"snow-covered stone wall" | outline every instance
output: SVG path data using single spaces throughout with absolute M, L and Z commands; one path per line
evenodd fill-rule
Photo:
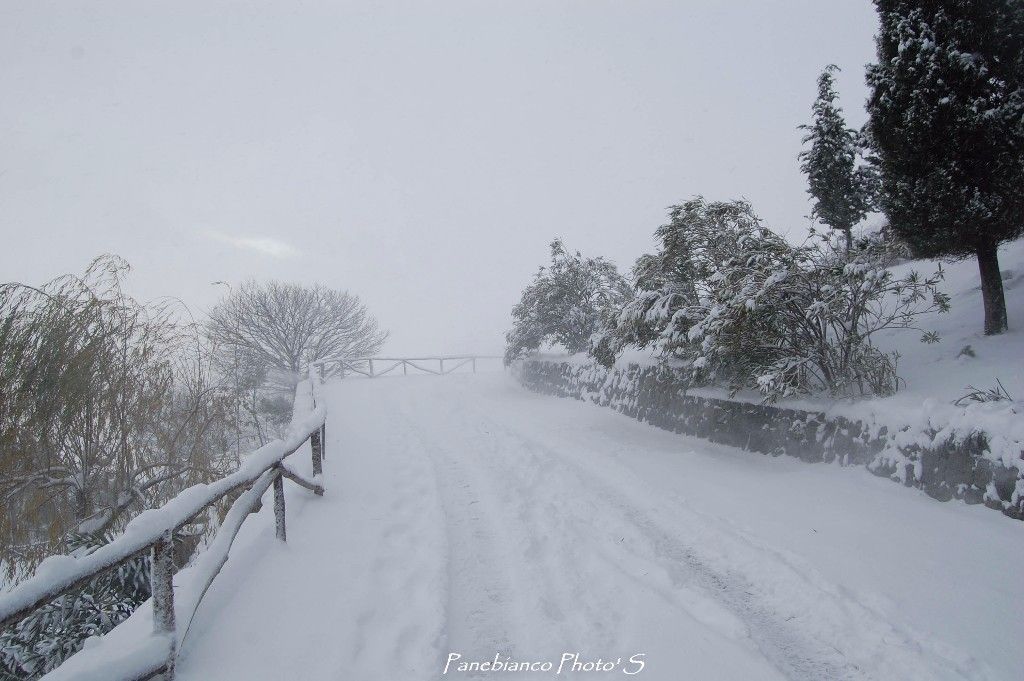
M 664 429 L 755 452 L 796 457 L 807 462 L 836 462 L 842 465 L 858 465 L 910 487 L 920 488 L 937 500 L 959 499 L 970 504 L 982 503 L 1013 518 L 1024 519 L 1024 465 L 1009 466 L 990 452 L 989 435 L 982 431 L 945 436 L 939 428 L 925 437 L 909 437 L 912 426 L 896 431 L 840 415 L 687 394 L 685 378 L 670 366 L 630 364 L 607 369 L 595 364 L 530 358 L 514 364 L 513 373 L 526 388 L 542 393 L 591 401 Z

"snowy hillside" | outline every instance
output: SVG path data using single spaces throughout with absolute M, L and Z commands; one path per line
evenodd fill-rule
M 984 336 L 982 332 L 983 311 L 977 264 L 974 259 L 942 264 L 946 279 L 941 288 L 952 297 L 949 313 L 929 315 L 923 322 L 923 327 L 939 332 L 942 341 L 936 344 L 918 343 L 918 334 L 906 331 L 890 331 L 879 337 L 878 342 L 884 349 L 900 351 L 899 374 L 907 382 L 900 394 L 888 401 L 907 404 L 929 398 L 951 403 L 964 395 L 969 384 L 982 389 L 995 387 L 998 378 L 1015 399 L 1024 400 L 1024 239 L 1003 246 L 999 253 L 1011 330 L 997 336 Z M 911 270 L 930 274 L 938 265 L 931 261 L 916 261 L 893 268 L 899 275 Z

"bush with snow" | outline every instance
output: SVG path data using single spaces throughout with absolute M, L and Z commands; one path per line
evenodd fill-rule
M 142 555 L 122 563 L 112 570 L 93 579 L 82 589 L 62 596 L 40 608 L 17 624 L 0 631 L 0 681 L 20 681 L 37 678 L 58 666 L 83 647 L 88 639 L 105 634 L 125 619 L 150 596 L 149 557 Z M 75 556 L 87 555 L 110 540 L 111 534 L 99 535 L 75 534 L 68 540 Z
M 914 259 L 909 246 L 886 221 L 877 229 L 873 231 L 866 230 L 855 238 L 854 243 L 857 252 L 866 252 L 873 257 L 888 263 L 896 264 Z
M 513 309 L 513 327 L 506 336 L 507 344 L 504 361 L 510 362 L 545 345 L 557 344 L 572 354 L 584 351 L 603 320 L 609 318 L 632 297 L 632 290 L 628 282 L 618 271 L 613 263 L 603 258 L 584 258 L 579 252 L 569 253 L 561 241 L 557 239 L 550 244 L 551 263 L 549 267 L 541 267 L 531 284 L 523 291 L 521 300 Z
M 746 388 L 758 389 L 767 401 L 792 395 L 826 392 L 836 396 L 893 394 L 898 388 L 897 354 L 881 352 L 872 342 L 872 335 L 886 328 L 918 329 L 926 343 L 937 340 L 936 335 L 918 328 L 921 314 L 948 309 L 948 297 L 937 289 L 943 275 L 941 269 L 926 278 L 912 272 L 901 278 L 892 274 L 885 258 L 873 250 L 843 254 L 825 238 L 813 233 L 806 243 L 795 247 L 763 225 L 746 202 L 708 202 L 699 197 L 671 209 L 670 222 L 657 230 L 661 248 L 656 254 L 641 256 L 634 269 L 638 294 L 595 341 L 593 355 L 605 364 L 626 346 L 653 347 L 664 356 L 683 360 L 695 384 L 722 383 L 734 392 Z
M 747 202 L 706 202 L 701 196 L 669 209 L 670 221 L 654 232 L 660 246 L 658 252 L 641 256 L 632 269 L 637 293 L 596 337 L 591 351 L 595 358 L 607 365 L 626 347 L 655 347 L 664 355 L 694 360 L 688 335 L 691 327 L 707 314 L 697 308 L 713 298 L 720 266 L 739 252 L 748 252 L 767 269 L 780 262 L 777 256 L 790 248 L 785 241 L 762 225 Z M 746 317 L 749 324 L 757 325 L 757 314 Z M 742 361 L 742 349 L 737 348 L 737 360 Z

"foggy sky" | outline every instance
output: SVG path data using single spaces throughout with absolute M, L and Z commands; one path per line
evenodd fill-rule
M 626 270 L 651 243 L 667 207 L 700 193 L 710 199 L 747 198 L 772 228 L 797 239 L 806 231 L 809 206 L 797 159 L 801 123 L 808 122 L 819 70 L 831 61 L 843 68 L 837 83 L 850 125 L 863 123 L 864 64 L 872 59 L 876 20 L 869 0 L 759 0 L 436 2 L 397 3 L 53 2 L 0 2 L 0 279 L 38 283 L 64 272 L 80 272 L 98 253 L 115 252 L 133 263 L 129 290 L 142 299 L 176 295 L 200 316 L 225 290 L 210 283 L 256 277 L 328 284 L 358 294 L 392 335 L 388 353 L 500 353 L 511 309 L 556 235 L 588 255 L 606 255 Z

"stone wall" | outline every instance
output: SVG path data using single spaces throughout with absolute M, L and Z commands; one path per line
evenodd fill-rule
M 1024 482 L 1018 467 L 1008 467 L 986 455 L 988 448 L 986 434 L 978 432 L 959 439 L 950 438 L 930 447 L 898 444 L 896 434 L 839 416 L 754 403 L 689 395 L 682 375 L 669 367 L 629 365 L 608 370 L 599 366 L 540 359 L 528 359 L 515 364 L 512 371 L 526 388 L 542 393 L 585 400 L 617 410 L 636 419 L 667 430 L 763 454 L 792 456 L 807 462 L 836 462 L 842 465 L 857 465 L 910 487 L 918 487 L 937 500 L 959 499 L 969 504 L 982 503 L 1015 519 L 1024 519 Z

